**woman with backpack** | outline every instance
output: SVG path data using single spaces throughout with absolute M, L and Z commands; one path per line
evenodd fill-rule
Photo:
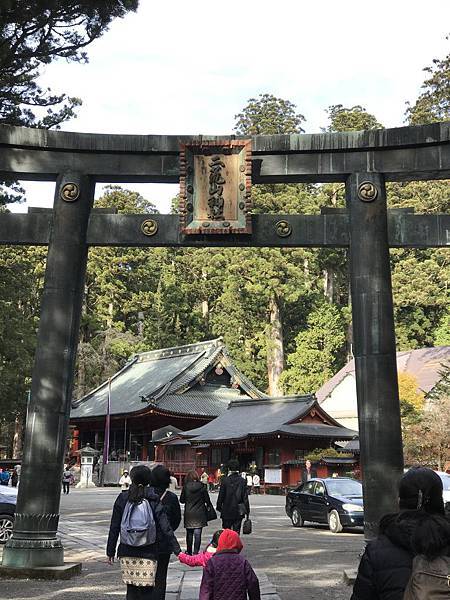
M 424 554 L 430 561 L 440 556 L 447 556 L 450 551 L 450 527 L 444 515 L 443 492 L 442 480 L 433 470 L 423 467 L 409 469 L 402 477 L 399 486 L 399 513 L 387 515 L 381 519 L 378 538 L 368 543 L 361 560 L 351 600 L 403 600 L 406 588 L 413 573 L 413 562 L 418 554 Z M 419 596 L 408 596 L 408 600 L 422 598 Z M 427 600 L 436 597 L 432 595 L 426 595 Z
M 170 471 L 163 465 L 157 465 L 151 471 L 151 484 L 154 491 L 158 496 L 166 512 L 171 527 L 174 532 L 179 527 L 181 520 L 181 513 L 180 506 L 177 495 L 170 490 L 171 478 Z M 172 550 L 168 541 L 160 545 L 158 552 L 157 567 L 153 592 L 152 600 L 165 600 L 166 594 L 167 573 Z
M 189 471 L 186 475 L 180 498 L 180 502 L 185 504 L 184 517 L 184 525 L 186 529 L 186 536 L 187 554 L 198 554 L 200 550 L 202 533 L 202 529 L 207 525 L 208 519 L 208 509 L 214 511 L 206 486 L 200 480 L 196 471 Z
M 120 541 L 117 551 L 117 556 L 120 560 L 123 580 L 127 585 L 127 600 L 151 600 L 153 591 L 157 564 L 158 550 L 167 547 L 178 556 L 180 548 L 169 522 L 168 517 L 158 495 L 149 487 L 151 482 L 151 470 L 142 464 L 133 468 L 130 474 L 132 482 L 129 490 L 121 492 L 114 504 L 107 545 L 107 554 L 109 563 L 113 564 L 116 553 L 117 542 L 120 534 Z

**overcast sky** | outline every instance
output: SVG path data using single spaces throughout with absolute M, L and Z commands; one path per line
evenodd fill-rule
M 84 100 L 76 118 L 62 127 L 72 131 L 138 134 L 227 134 L 232 132 L 234 117 L 246 104 L 248 99 L 262 93 L 270 93 L 294 102 L 306 119 L 305 131 L 316 132 L 328 124 L 325 109 L 331 104 L 362 105 L 387 127 L 404 125 L 405 101 L 415 101 L 424 78 L 423 68 L 447 54 L 449 45 L 445 38 L 450 29 L 450 0 L 302 0 L 229 0 L 225 2 L 170 0 L 163 1 L 141 0 L 139 11 L 113 23 L 109 31 L 89 48 L 89 65 L 67 64 L 64 60 L 50 65 L 41 78 L 42 84 Z M 171 185 L 131 185 L 127 188 L 138 190 L 157 204 L 161 212 L 168 212 L 170 200 L 178 189 Z M 52 206 L 54 184 L 27 184 L 29 205 Z M 25 211 L 26 205 L 10 209 Z

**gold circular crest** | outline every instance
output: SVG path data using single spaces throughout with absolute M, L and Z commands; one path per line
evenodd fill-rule
M 142 233 L 147 236 L 152 236 L 156 234 L 158 230 L 158 225 L 156 221 L 152 219 L 147 219 L 142 223 L 141 228 Z
M 80 194 L 80 190 L 78 184 L 71 182 L 67 182 L 61 189 L 60 195 L 61 199 L 67 202 L 73 202 L 77 200 Z
M 276 230 L 276 234 L 280 237 L 288 237 L 292 232 L 292 225 L 288 222 L 284 220 L 282 220 L 277 222 L 275 226 Z
M 378 193 L 378 189 L 372 182 L 366 181 L 360 184 L 358 188 L 358 195 L 359 199 L 365 202 L 370 202 L 376 199 Z

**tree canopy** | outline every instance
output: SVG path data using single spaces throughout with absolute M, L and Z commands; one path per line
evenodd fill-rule
M 77 98 L 69 97 L 64 93 L 54 93 L 49 89 L 44 89 L 36 82 L 42 68 L 59 58 L 69 61 L 84 62 L 88 60 L 86 48 L 104 33 L 113 19 L 124 16 L 127 12 L 136 10 L 139 0 L 33 0 L 2 0 L 0 7 L 0 122 L 12 125 L 32 126 L 45 128 L 58 127 L 61 123 L 74 116 L 74 109 L 82 102 Z

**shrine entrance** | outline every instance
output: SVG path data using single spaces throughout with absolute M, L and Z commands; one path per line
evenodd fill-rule
M 4 550 L 3 566 L 20 568 L 60 566 L 64 563 L 63 546 L 57 537 L 62 469 L 69 417 L 88 246 L 162 246 L 349 247 L 353 328 L 364 496 L 366 537 L 374 537 L 380 516 L 397 508 L 397 482 L 403 469 L 389 247 L 428 248 L 450 246 L 450 215 L 416 215 L 410 210 L 387 211 L 385 182 L 450 178 L 450 123 L 364 132 L 258 136 L 252 138 L 109 135 L 94 135 L 0 126 L 0 174 L 1 178 L 56 181 L 53 211 L 33 210 L 26 214 L 0 214 L 0 244 L 48 245 L 48 254 L 30 402 L 28 410 L 21 480 L 13 535 Z M 345 182 L 347 210 L 329 210 L 320 215 L 252 215 L 251 210 L 251 183 Z M 92 210 L 96 182 L 118 182 L 181 183 L 180 215 L 124 215 Z

